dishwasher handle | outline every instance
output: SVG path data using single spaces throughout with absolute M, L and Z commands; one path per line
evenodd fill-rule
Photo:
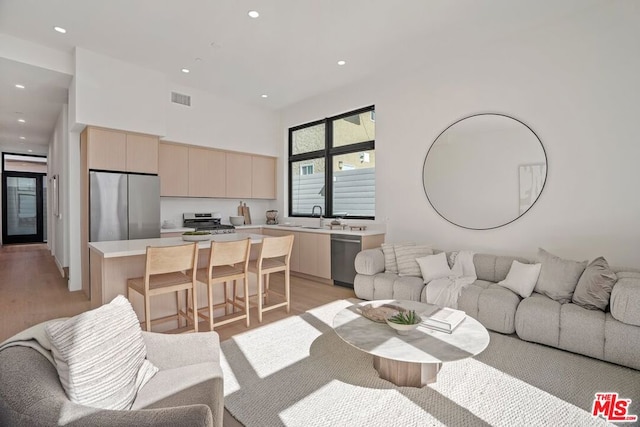
M 358 240 L 352 240 L 336 238 L 332 238 L 331 241 L 335 241 L 340 242 L 357 244 L 359 245 L 362 243 Z

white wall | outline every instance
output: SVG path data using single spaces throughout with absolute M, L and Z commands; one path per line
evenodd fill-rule
M 543 28 L 490 45 L 469 47 L 468 51 L 454 51 L 449 58 L 425 58 L 425 65 L 414 70 L 398 70 L 397 75 L 379 76 L 283 110 L 282 147 L 286 144 L 286 128 L 299 124 L 371 104 L 376 104 L 377 219 L 387 220 L 387 241 L 413 240 L 427 242 L 446 250 L 462 248 L 498 254 L 515 254 L 533 257 L 540 246 L 560 256 L 581 260 L 603 255 L 614 265 L 640 265 L 640 200 L 636 188 L 640 180 L 637 116 L 639 93 L 640 57 L 635 53 L 640 35 L 640 10 L 631 2 L 610 3 L 592 15 L 574 17 L 574 21 Z M 537 204 L 519 220 L 495 230 L 475 231 L 456 227 L 440 217 L 429 204 L 422 188 L 422 165 L 430 145 L 440 132 L 459 118 L 481 112 L 496 112 L 510 115 L 528 124 L 540 137 L 548 155 L 548 175 L 545 188 Z
M 75 90 L 69 94 L 74 96 L 75 107 L 70 111 L 74 114 L 70 119 L 73 123 L 98 126 L 157 135 L 165 135 L 167 124 L 167 108 L 169 96 L 165 74 L 144 68 L 80 48 L 75 48 Z M 76 125 L 72 129 L 78 129 Z
M 59 197 L 59 205 L 60 217 L 53 216 L 53 188 L 49 183 L 49 206 L 47 210 L 49 219 L 49 229 L 48 244 L 57 265 L 59 269 L 69 266 L 69 253 L 68 249 L 69 241 L 69 237 L 67 219 L 68 213 L 68 191 L 69 179 L 68 168 L 64 166 L 67 164 L 68 150 L 68 107 L 65 105 L 60 113 L 50 142 L 48 160 L 48 168 L 49 166 L 48 178 L 51 179 L 54 175 L 58 175 Z

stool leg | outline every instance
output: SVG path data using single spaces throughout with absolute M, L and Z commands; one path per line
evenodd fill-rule
M 249 311 L 250 313 L 249 304 L 249 282 L 248 277 L 245 273 L 244 282 L 244 309 L 246 317 L 246 326 L 249 327 L 250 325 L 250 320 Z M 234 282 L 234 300 L 235 298 L 235 280 Z
M 286 310 L 288 314 L 290 311 L 290 278 L 289 269 L 285 269 L 285 293 L 286 303 L 287 301 Z
M 224 299 L 224 303 L 225 315 L 227 315 L 229 314 L 228 309 L 228 302 L 227 304 L 228 296 L 228 282 L 226 281 L 224 282 L 223 283 Z
M 258 309 L 258 317 L 259 323 L 262 323 L 262 316 L 263 312 L 262 311 L 264 294 L 263 296 L 263 275 L 259 271 L 258 278 L 258 287 L 257 291 Z
M 265 304 L 268 304 L 269 302 L 269 282 L 270 274 L 266 274 L 265 277 L 264 295 Z
M 144 295 L 144 302 L 145 322 L 145 327 L 147 332 L 151 332 L 151 325 L 150 304 L 149 297 L 148 295 Z
M 193 302 L 194 312 L 193 310 L 194 316 L 193 314 L 194 326 L 194 332 L 198 332 L 198 323 L 199 323 L 198 319 L 197 310 L 198 306 L 197 301 L 196 283 L 192 283 L 192 287 L 191 291 L 192 291 Z
M 213 285 L 210 281 L 207 287 L 208 301 L 209 324 L 209 330 L 212 331 L 214 330 L 213 299 Z

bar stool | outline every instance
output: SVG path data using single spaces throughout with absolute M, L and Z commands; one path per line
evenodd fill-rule
M 131 301 L 130 294 L 132 290 L 138 292 L 144 298 L 144 322 L 146 331 L 151 331 L 151 324 L 177 320 L 180 327 L 180 318 L 185 317 L 188 326 L 190 319 L 193 323 L 193 331 L 198 332 L 198 323 L 195 316 L 190 318 L 187 309 L 181 311 L 179 301 L 179 295 L 181 291 L 191 292 L 193 307 L 197 307 L 196 276 L 196 271 L 198 259 L 198 247 L 196 242 L 187 244 L 174 246 L 156 247 L 148 246 L 146 250 L 146 257 L 145 272 L 143 277 L 127 279 L 127 298 Z M 153 296 L 175 293 L 177 309 L 176 314 L 155 319 L 151 318 L 150 300 Z M 191 275 L 183 273 L 191 269 Z
M 209 321 L 209 327 L 212 332 L 215 326 L 221 326 L 239 320 L 246 319 L 246 326 L 249 327 L 250 323 L 248 297 L 249 299 L 248 272 L 248 267 L 251 244 L 251 239 L 247 238 L 239 241 L 211 242 L 208 267 L 198 269 L 196 277 L 198 281 L 207 285 L 208 306 L 197 310 L 198 316 Z M 230 304 L 234 314 L 236 307 L 243 309 L 243 314 L 214 322 L 213 310 L 224 305 L 225 315 L 229 315 L 228 308 Z M 214 284 L 223 284 L 224 302 L 217 304 L 213 304 L 213 288 Z M 236 280 L 244 280 L 244 305 L 239 305 L 236 301 Z M 229 299 L 227 285 L 232 280 L 234 300 Z M 206 315 L 199 311 L 209 309 Z
M 288 314 L 290 311 L 290 259 L 294 238 L 294 234 L 280 237 L 267 237 L 263 238 L 259 256 L 255 264 L 249 264 L 249 271 L 256 274 L 258 286 L 257 293 L 258 321 L 262 322 L 263 313 L 281 307 L 285 307 Z M 269 274 L 280 271 L 284 271 L 285 284 L 284 295 L 273 291 L 269 289 Z M 273 304 L 268 306 L 264 306 L 263 299 L 266 304 L 268 300 L 269 292 L 284 298 L 284 302 Z

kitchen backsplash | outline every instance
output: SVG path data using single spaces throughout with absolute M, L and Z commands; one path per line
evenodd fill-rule
M 186 212 L 220 212 L 222 216 L 222 224 L 229 224 L 229 216 L 233 216 L 237 215 L 237 209 L 241 199 L 230 199 L 193 198 L 161 197 L 161 222 L 170 221 L 174 223 L 176 227 L 182 227 L 182 215 Z M 252 224 L 262 224 L 266 223 L 266 211 L 272 209 L 277 209 L 275 200 L 246 199 L 242 200 L 250 209 Z

